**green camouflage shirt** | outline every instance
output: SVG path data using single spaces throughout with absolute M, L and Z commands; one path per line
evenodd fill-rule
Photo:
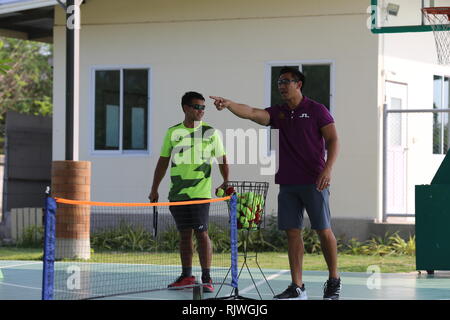
M 165 157 L 172 157 L 170 173 L 171 177 L 171 183 L 169 195 L 169 201 L 186 201 L 197 198 L 211 198 L 211 188 L 212 184 L 211 173 L 212 162 L 214 158 L 218 158 L 225 155 L 223 144 L 217 130 L 202 121 L 196 128 L 187 128 L 181 123 L 171 127 L 167 130 L 161 150 L 160 156 Z

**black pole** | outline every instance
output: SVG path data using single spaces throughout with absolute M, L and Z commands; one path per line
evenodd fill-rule
M 75 48 L 74 44 L 75 36 L 74 37 L 75 29 L 74 31 L 75 26 L 68 23 L 66 23 L 66 116 L 65 139 L 65 160 L 73 160 L 73 149 L 74 107 L 74 52 Z M 76 13 L 72 11 L 71 13 L 66 9 L 66 22 L 71 20 L 71 16 Z M 66 4 L 66 8 L 71 7 L 73 8 L 75 0 L 67 0 Z

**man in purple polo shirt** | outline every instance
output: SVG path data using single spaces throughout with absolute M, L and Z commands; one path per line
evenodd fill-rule
M 329 277 L 324 286 L 324 299 L 339 299 L 341 283 L 337 268 L 337 243 L 330 224 L 329 191 L 332 167 L 336 160 L 339 147 L 337 134 L 333 119 L 326 107 L 302 95 L 301 90 L 305 83 L 305 76 L 295 68 L 285 67 L 280 72 L 278 83 L 278 88 L 284 104 L 274 106 L 264 109 L 255 108 L 220 97 L 211 96 L 217 109 L 221 110 L 227 108 L 238 117 L 251 120 L 259 124 L 279 130 L 279 169 L 275 176 L 275 183 L 280 185 L 280 191 L 278 197 L 278 225 L 281 230 L 285 230 L 288 238 L 288 253 L 292 282 L 284 292 L 275 296 L 274 299 L 308 299 L 302 277 L 304 246 L 302 235 L 303 223 L 303 212 L 305 208 L 311 221 L 311 226 L 319 235 L 322 249 L 329 271 Z M 325 147 L 327 151 L 327 157 L 325 161 Z

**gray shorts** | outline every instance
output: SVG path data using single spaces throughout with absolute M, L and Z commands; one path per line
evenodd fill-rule
M 315 184 L 313 185 L 280 185 L 280 191 L 278 195 L 278 226 L 280 230 L 297 229 L 303 229 L 303 223 L 304 209 L 306 209 L 311 223 L 311 228 L 315 230 L 323 230 L 331 227 L 331 221 L 329 205 L 329 197 L 330 193 L 328 187 L 322 191 L 318 191 Z

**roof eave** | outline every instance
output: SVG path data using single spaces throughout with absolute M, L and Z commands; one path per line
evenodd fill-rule
M 24 1 L 8 4 L 6 4 L 0 5 L 0 14 L 12 13 L 15 12 L 27 10 L 44 7 L 53 6 L 58 4 L 58 0 L 30 0 L 28 1 Z

